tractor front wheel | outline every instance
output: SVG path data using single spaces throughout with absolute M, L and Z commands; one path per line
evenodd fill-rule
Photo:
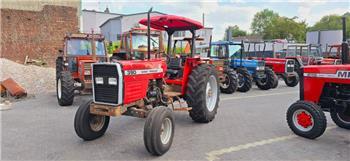
M 215 118 L 217 111 L 219 100 L 219 82 L 217 73 L 215 67 L 212 65 L 205 64 L 201 64 L 194 68 L 189 76 L 187 87 L 186 96 L 186 100 L 188 105 L 193 108 L 189 112 L 190 117 L 196 122 L 203 123 L 207 123 L 211 121 Z
M 225 81 L 220 83 L 220 89 L 222 93 L 230 94 L 234 93 L 237 89 L 238 85 L 237 78 L 237 74 L 231 69 L 226 69 L 224 72 Z
M 287 121 L 289 126 L 294 133 L 300 136 L 311 139 L 315 139 L 323 134 L 326 128 L 327 121 L 324 113 L 321 108 L 317 105 L 313 103 L 304 101 L 298 101 L 290 106 L 287 112 Z
M 57 57 L 56 60 L 56 80 L 59 78 L 60 74 L 63 70 L 64 66 L 63 58 L 61 57 Z
M 75 89 L 74 85 L 74 81 L 69 71 L 61 71 L 59 76 L 56 81 L 56 93 L 59 105 L 62 106 L 68 106 L 73 104 L 74 98 L 74 89 Z
M 272 88 L 275 84 L 275 74 L 272 69 L 268 68 L 266 68 L 265 71 L 265 78 L 257 79 L 256 81 L 256 85 L 257 85 L 259 89 L 264 90 L 268 90 Z
M 350 108 L 345 108 L 340 111 L 336 111 L 339 109 L 331 109 L 330 114 L 332 119 L 335 123 L 338 126 L 345 129 L 349 129 L 350 131 Z
M 74 127 L 77 135 L 81 138 L 88 141 L 96 139 L 104 135 L 108 127 L 110 118 L 109 116 L 105 116 L 92 114 L 90 112 L 90 106 L 93 100 L 89 100 L 89 101 L 79 106 L 74 119 Z
M 148 152 L 152 154 L 153 155 L 160 156 L 167 152 L 170 148 L 171 147 L 174 135 L 174 118 L 171 109 L 163 106 L 160 106 L 155 108 L 151 110 L 147 117 L 147 119 L 144 126 L 144 144 Z
M 279 83 L 279 78 L 275 73 L 274 78 L 274 83 L 272 87 L 273 89 L 277 88 L 277 87 Z
M 294 86 L 298 85 L 299 81 L 299 75 L 296 73 L 295 72 L 293 76 L 289 76 L 289 78 L 287 75 L 283 75 L 283 79 L 284 79 L 286 85 L 290 87 L 296 87 Z
M 252 76 L 251 76 L 246 68 L 239 68 L 237 69 L 238 81 L 238 88 L 237 90 L 241 92 L 246 92 L 250 90 L 252 86 Z

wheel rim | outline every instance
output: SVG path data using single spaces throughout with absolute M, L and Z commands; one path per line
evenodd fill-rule
M 217 81 L 215 76 L 211 75 L 209 78 L 209 81 L 207 82 L 206 93 L 206 103 L 208 111 L 210 111 L 210 112 L 214 110 L 216 104 L 217 98 L 217 91 L 218 93 L 217 86 Z
M 313 128 L 314 124 L 314 120 L 311 114 L 307 111 L 303 109 L 298 109 L 300 110 L 296 110 L 293 115 L 293 122 L 295 126 L 295 127 L 301 131 L 305 132 L 309 131 Z
M 227 89 L 229 87 L 230 81 L 230 80 L 227 74 L 225 74 L 225 81 L 221 83 L 220 82 L 220 87 L 224 89 Z
M 265 76 L 265 78 L 260 79 L 256 80 L 258 81 L 260 85 L 266 85 L 267 81 L 267 76 Z
M 90 115 L 90 117 L 89 121 L 91 129 L 96 132 L 100 131 L 103 127 L 105 123 L 105 116 L 95 115 Z
M 242 88 L 244 86 L 245 80 L 242 74 L 238 73 L 238 88 Z
M 62 93 L 61 84 L 61 80 L 59 77 L 57 84 L 57 90 L 58 98 L 61 99 Z
M 350 116 L 343 113 L 337 113 L 337 117 L 340 118 L 338 119 L 347 124 L 350 124 Z
M 170 140 L 172 133 L 172 122 L 169 118 L 165 118 L 162 123 L 161 127 L 161 131 L 160 136 L 162 144 L 167 144 Z

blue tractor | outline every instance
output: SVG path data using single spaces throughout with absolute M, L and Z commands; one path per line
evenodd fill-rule
M 233 69 L 237 72 L 238 78 L 238 91 L 242 92 L 246 92 L 250 90 L 252 86 L 254 80 L 259 89 L 266 90 L 271 89 L 275 83 L 275 73 L 269 68 L 265 68 L 265 62 L 262 60 L 254 60 L 246 59 L 244 53 L 243 55 L 244 50 L 244 46 L 243 42 L 238 42 L 240 43 L 228 41 L 218 41 L 210 43 L 210 53 L 211 54 L 207 55 L 215 61 L 215 59 L 222 59 L 227 60 L 226 65 Z

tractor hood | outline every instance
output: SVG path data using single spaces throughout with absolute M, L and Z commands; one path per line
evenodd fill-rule
M 345 76 L 346 74 L 349 79 L 350 79 L 350 65 L 321 65 L 323 66 L 317 65 L 310 65 L 312 66 L 307 66 L 303 68 L 304 70 L 304 76 L 306 73 L 306 75 L 310 73 L 330 74 L 335 74 L 340 72 L 340 74 Z

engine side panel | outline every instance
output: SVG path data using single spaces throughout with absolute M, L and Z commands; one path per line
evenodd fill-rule
M 267 66 L 271 68 L 276 74 L 283 74 L 285 73 L 286 65 L 286 59 L 274 58 L 264 58 L 266 65 Z

